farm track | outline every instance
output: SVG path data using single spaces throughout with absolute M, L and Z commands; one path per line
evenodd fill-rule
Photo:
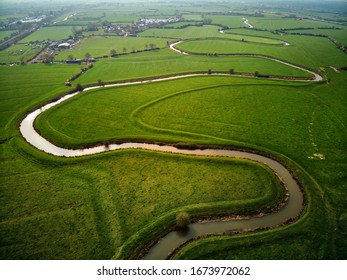
M 52 155 L 66 157 L 76 157 L 95 154 L 113 150 L 128 149 L 143 149 L 161 152 L 166 152 L 190 155 L 235 157 L 258 161 L 271 167 L 274 172 L 283 180 L 286 187 L 293 186 L 288 192 L 289 197 L 300 197 L 296 200 L 290 199 L 291 203 L 286 203 L 281 209 L 276 212 L 253 218 L 251 220 L 261 221 L 261 226 L 250 227 L 245 224 L 246 228 L 253 230 L 260 228 L 273 227 L 281 225 L 298 217 L 303 209 L 303 195 L 299 186 L 286 168 L 277 162 L 269 158 L 252 153 L 229 150 L 208 149 L 202 150 L 195 150 L 181 149 L 171 146 L 142 143 L 127 143 L 96 146 L 92 148 L 75 150 L 65 149 L 56 146 L 45 139 L 38 133 L 35 130 L 33 125 L 36 118 L 44 111 L 70 98 L 79 94 L 81 92 L 76 92 L 44 106 L 26 116 L 20 126 L 20 130 L 23 137 L 32 145 L 38 149 Z M 163 78 L 105 85 L 105 87 L 118 87 L 128 85 L 132 85 L 157 82 L 183 78 L 190 77 L 203 76 L 209 74 L 188 74 L 186 75 L 174 76 Z M 165 258 L 169 252 L 162 253 L 162 246 L 159 249 L 154 246 L 151 250 L 149 255 L 145 255 L 146 258 Z M 315 79 L 305 81 L 319 81 L 324 80 L 320 75 L 303 68 L 278 60 L 279 62 L 307 71 L 315 76 Z M 271 215 L 277 215 L 281 218 L 273 224 Z M 287 214 L 287 208 L 296 209 L 289 217 Z M 97 86 L 84 89 L 86 91 L 101 88 Z M 216 222 L 207 222 L 203 224 L 207 227 Z M 186 240 L 175 244 L 176 247 L 181 246 Z M 276 169 L 275 165 L 279 165 L 282 171 Z M 246 217 L 241 220 L 248 222 L 249 217 Z M 206 234 L 204 231 L 202 234 L 192 237 L 193 238 Z M 214 75 L 225 75 L 230 76 L 229 74 L 211 74 Z M 172 50 L 175 44 L 180 43 L 178 42 L 170 46 Z M 161 240 L 160 247 L 165 243 Z M 221 232 L 227 231 L 224 227 Z M 159 257 L 156 252 L 160 251 Z M 213 234 L 218 234 L 218 232 L 213 232 Z M 228 223 L 229 221 L 219 223 Z M 199 228 L 202 225 L 198 224 Z

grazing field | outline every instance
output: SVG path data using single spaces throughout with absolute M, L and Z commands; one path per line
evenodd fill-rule
M 0 104 L 1 120 L 0 138 L 3 139 L 14 136 L 19 121 L 25 111 L 30 109 L 34 106 L 56 95 L 67 91 L 63 81 L 65 81 L 80 71 L 80 66 L 60 64 L 48 65 L 41 64 L 37 65 L 14 66 L 10 67 L 6 66 L 0 67 L 0 77 L 1 81 L 0 96 L 1 100 Z
M 218 37 L 223 35 L 224 34 L 219 34 L 218 29 L 220 29 L 220 27 L 212 25 L 207 25 L 203 26 L 191 26 L 181 29 L 167 29 L 151 28 L 139 34 L 143 37 L 148 36 L 156 37 L 173 38 L 181 38 L 183 39 L 188 38 L 211 37 Z
M 66 60 L 70 54 L 72 57 L 83 59 L 86 53 L 89 52 L 92 57 L 96 57 L 109 56 L 112 49 L 116 50 L 117 54 L 129 53 L 135 51 L 145 50 L 151 48 L 151 44 L 157 48 L 162 48 L 166 46 L 167 40 L 162 38 L 131 38 L 117 37 L 112 36 L 108 37 L 95 37 L 87 38 L 83 40 L 71 50 L 65 50 L 60 52 L 55 58 L 57 60 Z
M 285 43 L 282 41 L 269 38 L 252 36 L 242 35 L 233 34 L 227 33 L 225 37 L 226 38 L 231 40 L 235 40 L 244 42 L 255 43 L 273 45 L 282 45 Z
M 260 29 L 274 30 L 279 29 L 285 29 L 306 28 L 337 28 L 341 25 L 324 22 L 305 19 L 295 18 L 282 18 L 278 16 L 274 16 L 270 15 L 271 16 L 259 17 L 247 17 L 249 21 L 255 28 Z
M 233 68 L 235 72 L 244 73 L 250 73 L 253 75 L 256 70 L 260 73 L 265 74 L 294 77 L 310 77 L 310 74 L 301 70 L 266 59 L 249 57 L 233 57 L 185 56 L 176 53 L 171 50 L 166 49 L 158 51 L 138 53 L 125 56 L 121 56 L 110 59 L 103 59 L 94 64 L 92 71 L 89 71 L 80 77 L 76 82 L 86 85 L 92 83 L 96 83 L 100 80 L 105 82 L 118 81 L 130 79 L 148 78 L 158 76 L 180 74 L 198 71 L 207 73 L 208 69 L 215 71 L 227 72 Z
M 181 21 L 179 22 L 171 23 L 164 25 L 165 29 L 170 28 L 184 28 L 189 25 L 193 25 L 191 26 L 198 25 L 200 26 L 204 23 L 201 21 Z
M 339 42 L 344 45 L 347 45 L 347 28 L 339 30 L 326 29 L 322 29 L 304 30 L 299 30 L 293 31 L 291 32 L 296 32 L 305 34 L 324 35 L 329 36 L 333 38 Z
M 285 231 L 274 231 L 275 240 L 281 240 L 283 235 L 289 238 L 288 242 L 278 241 L 273 257 L 283 256 L 283 250 L 297 246 L 303 251 L 297 258 L 307 258 L 307 246 L 298 239 L 298 235 L 317 230 L 317 219 L 326 214 L 319 204 L 322 187 L 332 204 L 342 206 L 343 202 L 340 198 L 340 194 L 343 189 L 341 182 L 344 172 L 344 161 L 341 157 L 344 149 L 346 132 L 343 126 L 344 115 L 331 113 L 332 108 L 344 110 L 344 89 L 339 84 L 341 78 L 346 78 L 346 74 L 329 74 L 334 78 L 333 83 L 319 86 L 298 85 L 291 83 L 252 81 L 251 84 L 243 79 L 236 79 L 229 85 L 221 86 L 222 77 L 191 78 L 188 84 L 193 87 L 191 91 L 179 91 L 185 84 L 174 81 L 170 82 L 164 87 L 159 83 L 158 88 L 164 89 L 175 88 L 174 94 L 167 94 L 155 90 L 156 84 L 126 87 L 117 89 L 108 89 L 92 92 L 44 115 L 48 117 L 50 128 L 70 136 L 62 140 L 68 141 L 80 135 L 77 142 L 83 143 L 85 138 L 93 139 L 93 132 L 106 138 L 115 139 L 121 136 L 128 138 L 135 135 L 149 139 L 172 141 L 185 141 L 199 143 L 230 144 L 268 149 L 292 159 L 313 176 L 320 184 L 315 183 L 309 187 L 310 199 L 315 215 L 310 211 L 297 228 L 293 229 L 292 235 L 287 236 Z M 328 245 L 331 235 L 318 235 L 315 240 L 317 245 L 310 252 L 312 258 L 324 258 L 330 255 Z M 96 113 L 95 124 L 90 117 L 87 123 L 85 116 L 94 110 L 98 111 L 102 106 L 105 119 L 102 127 Z M 332 220 L 323 226 L 320 222 L 320 230 L 324 229 L 328 233 Z M 67 126 L 61 126 L 61 117 L 72 120 Z M 255 253 L 246 256 L 262 258 L 262 254 Z M 119 135 L 106 134 L 115 129 Z M 125 124 L 124 128 L 112 126 L 115 124 Z M 124 96 L 131 96 L 131 103 L 134 107 L 129 108 L 130 100 Z M 343 236 L 335 240 L 342 245 Z M 343 226 L 343 212 L 340 212 L 342 220 L 338 223 Z M 201 88 L 195 90 L 193 80 Z M 302 181 L 309 180 L 303 172 Z M 330 139 L 334 139 L 334 146 L 329 145 Z M 135 87 L 139 87 L 139 94 L 136 93 Z M 78 135 L 90 131 L 90 134 Z M 318 154 L 325 156 L 321 160 Z M 212 79 L 220 79 L 218 83 Z M 329 98 L 334 93 L 334 99 Z M 208 86 L 203 87 L 205 81 Z M 209 255 L 202 255 L 203 259 Z M 171 83 L 176 86 L 167 86 Z M 318 192 L 313 194 L 315 188 Z M 230 131 L 229 135 L 223 134 Z M 204 122 L 204 126 L 198 125 Z M 134 130 L 134 124 L 138 130 Z M 139 107 L 140 102 L 144 105 Z M 149 96 L 152 101 L 148 101 Z M 257 235 L 253 238 L 257 240 Z M 323 255 L 319 254 L 323 250 Z
M 64 105 L 59 106 L 40 115 L 37 122 L 38 129 L 45 137 L 62 146 L 71 146 L 82 145 L 116 139 L 145 139 L 180 142 L 193 142 L 213 144 L 216 140 L 218 144 L 229 144 L 231 139 L 242 143 L 253 139 L 252 144 L 263 144 L 259 134 L 278 111 L 282 112 L 283 120 L 279 119 L 275 126 L 268 129 L 273 138 L 280 142 L 279 146 L 283 146 L 287 140 L 286 135 L 279 129 L 285 126 L 293 111 L 292 106 L 288 106 L 289 103 L 295 104 L 304 100 L 303 104 L 312 106 L 306 99 L 305 87 L 292 86 L 286 87 L 285 93 L 279 95 L 277 83 L 269 81 L 269 86 L 265 86 L 268 82 L 251 79 L 227 77 L 212 77 L 190 78 L 145 85 L 106 89 L 82 95 Z M 302 126 L 299 130 L 299 122 L 295 130 L 298 134 L 307 133 L 307 111 L 298 104 L 295 108 L 298 120 L 302 120 Z M 258 108 L 265 108 L 271 101 L 280 107 L 273 106 L 267 111 L 270 119 L 264 119 L 264 112 Z M 303 144 L 301 153 L 312 154 L 312 149 Z M 103 111 L 103 123 L 99 126 L 100 121 L 98 111 Z M 257 100 L 254 108 L 249 104 L 249 100 Z M 266 145 L 275 145 L 273 140 Z M 243 115 L 244 110 L 252 113 Z M 252 89 L 258 85 L 257 90 Z M 275 134 L 278 130 L 279 135 Z
M 234 42 L 226 40 L 211 40 L 187 41 L 180 44 L 176 47 L 186 52 L 203 53 L 238 54 L 246 53 L 251 54 L 267 55 L 295 63 L 313 69 L 317 69 L 321 66 L 328 66 L 332 65 L 338 68 L 347 65 L 347 57 L 342 51 L 338 50 L 334 44 L 326 38 L 299 36 L 287 36 L 283 39 L 293 45 L 286 47 L 263 45 L 256 45 L 245 42 Z M 322 52 L 324 52 L 324 56 L 321 56 Z
M 16 32 L 16 30 L 12 30 L 10 31 L 0 31 L 0 40 L 4 40 L 7 36 L 8 37 L 15 32 Z
M 0 51 L 0 63 L 20 63 L 21 58 L 23 58 L 24 62 L 34 58 L 46 45 L 44 44 L 30 45 L 20 44 L 16 44 L 4 50 Z
M 243 17 L 241 16 L 233 16 L 215 15 L 210 15 L 207 17 L 211 19 L 213 24 L 216 24 L 224 26 L 231 28 L 240 28 L 245 26 L 243 22 L 244 22 Z
M 321 6 L 310 5 L 299 11 L 285 6 L 279 1 L 260 5 L 253 3 L 247 6 L 232 1 L 143 3 L 87 3 L 79 5 L 26 3 L 22 8 L 2 9 L 0 18 L 4 23 L 4 29 L 13 27 L 11 18 L 39 15 L 46 10 L 55 16 L 39 23 L 16 24 L 20 27 L 41 29 L 21 41 L 53 39 L 69 36 L 73 27 L 86 28 L 89 23 L 97 24 L 98 35 L 111 25 L 122 23 L 122 31 L 138 37 L 89 36 L 93 31 L 82 33 L 79 44 L 72 50 L 61 51 L 53 63 L 0 66 L 0 259 L 131 259 L 139 257 L 144 248 L 174 228 L 176 213 L 188 212 L 193 220 L 230 215 L 254 215 L 275 210 L 285 197 L 283 182 L 266 165 L 238 158 L 192 156 L 132 149 L 113 151 L 77 158 L 56 157 L 40 151 L 26 142 L 20 132 L 19 125 L 27 114 L 72 90 L 79 84 L 83 86 L 142 79 L 147 81 L 134 85 L 99 88 L 84 92 L 42 113 L 35 122 L 36 130 L 55 144 L 69 148 L 79 148 L 123 142 L 131 140 L 193 148 L 198 146 L 245 150 L 272 158 L 282 163 L 299 183 L 304 195 L 303 211 L 300 216 L 286 224 L 253 232 L 210 237 L 192 241 L 178 251 L 173 259 L 347 259 L 347 203 L 346 199 L 347 141 L 347 70 L 347 55 L 327 38 L 312 36 L 277 34 L 269 32 L 281 28 L 295 28 L 287 32 L 329 35 L 344 44 L 346 29 L 344 25 L 315 20 L 299 19 L 301 15 L 314 15 L 334 19 L 346 19 L 343 14 L 322 12 Z M 22 43 L 14 45 L 0 52 L 0 63 L 12 64 L 31 59 L 46 46 Z M 291 78 L 309 78 L 311 74 L 282 63 L 244 54 L 270 56 L 319 72 L 324 78 L 323 82 L 301 81 L 254 77 L 258 74 Z M 83 59 L 87 53 L 98 58 L 91 68 L 72 82 L 72 86 L 65 86 L 65 82 L 86 67 L 85 62 L 80 65 L 60 63 L 70 56 Z M 156 23 L 146 26 L 135 22 L 142 18 L 157 19 L 178 17 L 184 21 L 168 26 Z M 180 75 L 199 71 L 200 76 L 180 78 L 158 82 L 149 82 L 159 77 Z M 183 40 L 176 47 L 195 55 L 185 55 L 169 48 L 168 42 Z M 254 27 L 269 31 L 248 29 L 242 21 L 244 15 Z M 188 23 L 204 22 L 208 25 L 178 28 Z M 280 18 L 293 12 L 298 18 Z M 221 24 L 231 28 L 220 33 Z M 118 55 L 109 57 L 113 49 Z M 329 10 L 338 4 L 329 3 Z M 315 28 L 302 31 L 296 28 Z M 318 29 L 331 27 L 344 29 Z
M 68 37 L 73 35 L 72 28 L 71 26 L 58 26 L 54 27 L 44 27 L 38 30 L 22 40 L 21 39 L 21 43 L 35 42 L 35 41 L 56 40 L 66 39 L 70 38 Z

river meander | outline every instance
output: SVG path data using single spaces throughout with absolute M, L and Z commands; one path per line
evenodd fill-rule
M 275 227 L 281 225 L 289 220 L 294 219 L 298 217 L 303 207 L 303 195 L 298 184 L 287 169 L 283 165 L 276 161 L 267 157 L 253 153 L 232 150 L 216 149 L 198 149 L 194 150 L 188 149 L 181 149 L 168 145 L 161 145 L 142 143 L 127 143 L 96 146 L 91 148 L 74 150 L 61 148 L 51 143 L 34 130 L 34 121 L 41 113 L 70 98 L 80 93 L 78 92 L 63 97 L 56 101 L 42 107 L 27 115 L 21 123 L 20 128 L 23 137 L 32 145 L 38 149 L 52 155 L 66 157 L 76 157 L 90 155 L 114 150 L 127 149 L 141 149 L 190 155 L 205 156 L 242 158 L 259 162 L 269 166 L 282 181 L 287 189 L 289 198 L 286 204 L 280 209 L 273 213 L 252 217 L 246 217 L 224 221 L 215 221 L 200 223 L 194 223 L 189 226 L 189 230 L 184 234 L 174 231 L 171 232 L 164 237 L 145 255 L 144 259 L 165 259 L 172 250 L 191 239 L 210 234 L 220 234 L 227 231 L 236 231 L 255 230 L 261 228 Z M 190 76 L 198 76 L 198 74 L 192 74 L 188 75 L 171 77 L 153 80 L 107 85 L 108 87 L 159 81 L 180 78 Z M 84 90 L 85 91 L 97 88 L 99 87 L 91 87 Z

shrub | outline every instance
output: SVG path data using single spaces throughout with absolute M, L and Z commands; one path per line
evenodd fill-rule
M 83 91 L 84 89 L 84 88 L 81 84 L 77 84 L 76 89 L 76 91 Z
M 176 215 L 176 226 L 180 229 L 182 229 L 188 226 L 190 222 L 190 217 L 188 213 L 186 212 L 181 212 Z

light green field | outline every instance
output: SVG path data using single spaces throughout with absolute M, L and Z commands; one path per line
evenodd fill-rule
M 229 27 L 230 28 L 236 28 L 243 27 L 245 26 L 243 22 L 242 16 L 234 16 L 216 15 L 208 15 L 207 17 L 211 19 L 212 19 L 212 24 L 217 24 Z
M 206 76 L 129 86 L 99 89 L 83 93 L 41 115 L 35 125 L 46 137 L 63 146 L 82 146 L 93 143 L 108 143 L 133 139 L 154 142 L 223 145 L 254 151 L 277 159 L 289 169 L 300 184 L 305 194 L 305 207 L 301 217 L 287 225 L 252 233 L 208 238 L 191 243 L 173 258 L 185 259 L 347 259 L 346 149 L 347 145 L 347 71 L 337 73 L 328 68 L 347 66 L 346 54 L 338 50 L 328 39 L 293 35 L 282 36 L 248 29 L 231 29 L 232 34 L 219 34 L 217 25 L 173 30 L 151 29 L 142 34 L 174 38 L 217 37 L 235 40 L 204 40 L 176 45 L 188 50 L 217 52 L 257 53 L 274 57 L 317 70 L 322 66 L 328 81 L 316 83 L 227 76 Z M 116 256 L 122 259 L 137 258 L 139 250 L 174 226 L 176 213 L 186 211 L 196 218 L 200 215 L 237 214 L 250 215 L 268 207 L 274 208 L 283 197 L 283 190 L 277 177 L 264 165 L 239 159 L 197 157 L 136 150 L 123 150 L 79 158 L 59 158 L 45 154 L 29 145 L 20 135 L 19 124 L 27 113 L 72 89 L 63 83 L 85 66 L 61 64 L 0 67 L 0 217 L 0 259 L 109 259 Z M 204 56 L 186 56 L 165 48 L 168 38 L 87 38 L 72 54 L 83 58 L 87 51 L 93 56 L 109 55 L 111 48 L 122 54 L 124 46 L 129 54 L 133 48 L 144 49 L 146 44 L 154 43 L 163 49 L 97 60 L 92 68 L 73 82 L 73 86 L 131 79 L 152 79 L 157 76 L 178 74 L 196 71 L 230 71 L 308 77 L 308 73 L 270 60 L 250 57 Z M 93 11 L 83 6 L 75 8 L 81 20 L 70 19 L 70 25 L 83 23 L 106 19 L 121 19 L 123 15 L 129 15 L 129 19 L 140 17 L 171 17 L 180 9 L 177 2 L 148 4 L 143 1 L 143 5 L 125 3 L 101 4 Z M 201 12 L 187 15 L 189 19 L 202 20 L 202 15 L 233 26 L 235 18 L 207 14 L 213 12 L 225 12 L 226 3 L 215 0 L 211 3 L 188 6 L 183 13 Z M 268 15 L 264 18 L 250 18 L 250 23 L 272 29 L 301 25 L 311 26 L 330 25 L 322 22 L 280 20 Z M 256 40 L 277 39 L 292 43 L 289 47 L 237 42 L 238 35 Z M 70 53 L 61 52 L 64 61 Z M 0 59 L 7 59 L 1 51 Z
M 122 151 L 84 160 L 61 161 L 51 159 L 47 162 L 35 153 L 23 155 L 12 150 L 16 147 L 16 142 L 1 145 L 2 152 L 1 173 L 3 200 L 11 199 L 12 203 L 7 203 L 1 209 L 1 214 L 5 217 L 0 224 L 1 234 L 1 246 L 0 255 L 2 259 L 110 259 L 128 238 L 169 211 L 176 213 L 181 208 L 203 212 L 203 206 L 196 205 L 197 201 L 206 207 L 227 202 L 231 209 L 237 205 L 238 210 L 243 207 L 241 201 L 247 202 L 252 197 L 258 206 L 266 205 L 279 194 L 281 197 L 279 182 L 269 170 L 257 164 L 238 160 L 217 159 L 186 157 L 140 151 Z M 139 241 L 150 240 L 156 237 L 148 231 Z M 171 216 L 160 229 L 164 228 L 174 221 Z M 140 241 L 137 248 L 141 246 Z
M 186 41 L 176 46 L 184 51 L 198 53 L 209 53 L 232 54 L 240 54 L 245 53 L 252 54 L 267 55 L 296 63 L 296 64 L 308 67 L 313 69 L 317 69 L 321 66 L 328 66 L 332 65 L 338 68 L 347 65 L 347 56 L 342 51 L 338 50 L 334 44 L 326 38 L 299 36 L 285 36 L 284 39 L 293 45 L 285 47 L 262 45 L 257 45 L 245 42 L 234 42 L 226 40 L 212 40 Z M 324 52 L 325 56 L 321 56 L 322 52 Z
M 198 14 L 183 14 L 183 18 L 186 20 L 190 20 L 199 21 L 203 20 L 202 16 Z
M 220 27 L 212 25 L 206 25 L 202 27 L 198 26 L 192 26 L 182 29 L 165 29 L 151 28 L 139 34 L 143 37 L 146 36 L 158 37 L 177 38 L 188 38 L 211 37 L 216 37 L 220 36 L 218 30 Z
M 116 50 L 118 54 L 127 53 L 132 52 L 134 48 L 136 51 L 143 50 L 150 47 L 151 44 L 155 44 L 156 48 L 162 48 L 166 46 L 167 40 L 162 38 L 143 38 L 127 37 L 129 38 L 109 36 L 111 37 L 93 37 L 84 39 L 72 50 L 65 50 L 60 52 L 55 58 L 57 60 L 66 60 L 69 55 L 73 55 L 76 59 L 77 58 L 83 59 L 85 55 L 88 51 L 92 57 L 109 56 L 112 49 Z M 125 48 L 125 51 L 122 49 Z
M 95 83 L 99 80 L 107 82 L 124 80 L 129 79 L 135 79 L 165 75 L 169 75 L 180 74 L 199 71 L 207 72 L 209 70 L 227 72 L 232 68 L 236 72 L 253 74 L 257 71 L 262 74 L 297 77 L 310 77 L 309 73 L 267 59 L 248 57 L 228 57 L 200 56 L 185 56 L 168 49 L 152 52 L 146 52 L 117 57 L 110 59 L 103 59 L 94 64 L 94 68 L 83 75 L 73 83 L 80 83 L 85 85 L 91 82 Z
M 20 62 L 20 58 L 23 57 L 25 61 L 29 60 L 35 57 L 46 45 L 40 44 L 38 45 L 42 47 L 31 46 L 33 45 L 25 46 L 25 44 L 16 44 L 4 50 L 0 51 L 0 63 L 18 63 Z
M 190 25 L 201 25 L 202 23 L 202 21 L 179 21 L 181 22 L 170 23 L 165 25 L 165 27 L 175 28 L 179 28 L 183 26 Z
M 318 21 L 303 19 L 287 18 L 283 19 L 283 18 L 276 16 L 268 15 L 264 17 L 246 17 L 249 19 L 249 23 L 253 25 L 255 28 L 262 29 L 274 30 L 279 29 L 304 28 L 335 27 L 340 27 L 339 25 L 335 24 L 327 23 Z
M 341 205 L 342 201 L 338 197 L 342 187 L 341 180 L 344 173 L 341 155 L 345 145 L 345 131 L 343 127 L 343 115 L 331 113 L 331 108 L 343 108 L 343 87 L 338 85 L 339 81 L 338 76 L 332 85 L 308 86 L 290 83 L 266 82 L 239 78 L 205 77 L 137 86 L 101 90 L 87 94 L 43 115 L 43 121 L 47 118 L 45 127 L 39 126 L 47 138 L 53 137 L 55 142 L 63 141 L 71 143 L 75 141 L 83 144 L 87 138 L 90 142 L 97 141 L 96 135 L 103 139 L 129 138 L 152 139 L 163 141 L 230 144 L 236 142 L 238 146 L 246 144 L 254 147 L 264 147 L 290 158 L 314 175 L 336 203 Z M 324 238 L 317 236 L 315 246 L 310 250 L 318 253 L 312 258 L 320 258 L 318 254 Z M 317 224 L 306 221 L 311 229 L 299 227 L 298 231 L 317 230 Z M 324 154 L 325 160 L 310 159 L 316 153 Z M 304 246 L 299 241 L 294 234 L 292 246 Z M 324 176 L 328 173 L 336 177 L 335 184 Z M 102 108 L 104 118 L 101 126 L 98 108 Z M 302 252 L 297 258 L 305 258 L 306 254 Z M 330 99 L 333 89 L 335 100 Z M 322 214 L 323 209 L 315 209 Z M 286 233 L 281 232 L 276 238 Z M 335 146 L 329 145 L 332 140 Z M 309 220 L 315 219 L 312 215 Z M 315 200 L 319 199 L 314 194 Z
M 70 35 L 71 36 L 73 35 L 71 26 L 58 26 L 54 27 L 44 27 L 33 33 L 27 37 L 22 40 L 21 39 L 21 43 L 25 43 L 33 41 L 55 40 L 68 39 Z
M 0 77 L 1 81 L 0 94 L 1 99 L 0 106 L 0 125 L 1 123 L 0 137 L 3 139 L 13 135 L 20 117 L 24 111 L 58 93 L 61 93 L 68 90 L 64 84 L 65 81 L 80 71 L 80 66 L 75 65 L 57 64 L 52 65 L 42 64 L 34 64 L 36 65 L 15 66 L 11 67 L 7 66 L 0 67 Z
M 0 31 L 0 40 L 3 40 L 4 38 L 8 37 L 13 33 L 17 31 L 13 30 L 10 30 L 12 31 Z
M 282 45 L 281 37 L 277 36 L 277 40 L 275 36 L 268 37 L 258 33 L 254 33 L 250 36 L 245 34 L 240 35 L 238 34 L 234 34 L 234 29 L 230 30 L 226 30 L 224 34 L 219 32 L 220 27 L 212 25 L 206 25 L 204 26 L 190 26 L 185 28 L 179 29 L 149 29 L 141 33 L 141 36 L 165 37 L 174 38 L 180 38 L 184 39 L 195 38 L 206 38 L 210 37 L 217 38 L 223 38 L 240 41 L 245 40 L 251 42 L 266 44 L 275 45 Z
M 343 45 L 347 45 L 347 29 L 341 30 L 333 30 L 327 29 L 329 30 L 319 29 L 316 29 L 312 30 L 302 30 L 290 31 L 292 32 L 296 32 L 301 33 L 308 34 L 325 35 L 330 36 L 335 39 Z

